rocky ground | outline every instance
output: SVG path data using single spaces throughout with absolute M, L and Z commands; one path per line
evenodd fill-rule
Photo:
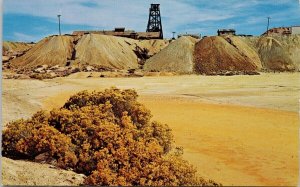
M 2 161 L 2 184 L 7 185 L 11 185 L 15 186 L 19 185 L 26 186 L 36 186 L 34 185 L 40 186 L 51 185 L 68 186 L 72 186 L 82 184 L 85 177 L 84 175 L 75 173 L 75 172 L 58 169 L 51 165 L 47 164 L 41 164 L 28 161 L 18 160 L 14 160 L 7 158 L 3 157 L 1 161 Z

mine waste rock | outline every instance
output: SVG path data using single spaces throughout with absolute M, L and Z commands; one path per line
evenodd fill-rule
M 261 68 L 261 63 L 255 52 L 251 48 L 247 47 L 243 42 L 237 39 L 228 37 L 222 38 L 224 37 L 215 36 L 211 37 L 207 37 L 201 40 L 196 44 L 194 53 L 195 71 L 196 73 L 209 75 L 214 74 L 218 74 L 225 71 L 231 71 L 235 72 L 239 71 L 244 72 L 255 72 Z
M 180 38 L 174 41 L 161 51 L 154 56 L 147 60 L 144 66 L 144 70 L 147 71 L 154 71 L 171 72 L 175 72 L 180 73 L 189 74 L 193 73 L 194 62 L 193 56 L 195 44 L 198 40 L 191 37 L 180 37 Z
M 11 65 L 17 69 L 33 69 L 40 65 L 57 66 L 73 66 L 77 67 L 82 66 L 92 66 L 106 70 L 125 69 L 123 70 L 140 68 L 139 62 L 146 60 L 160 51 L 170 43 L 166 40 L 135 40 L 127 38 L 95 34 L 88 34 L 81 36 L 75 36 L 69 35 L 57 36 L 57 35 L 46 37 L 36 44 L 23 55 L 15 59 L 11 60 Z
M 13 59 L 19 57 L 23 55 L 33 46 L 34 46 L 34 43 L 15 42 L 5 41 L 4 41 L 2 47 L 2 63 L 5 65 L 1 68 L 5 69 L 9 69 L 9 65 L 10 66 L 8 63 Z
M 257 45 L 258 53 L 262 62 L 264 69 L 274 71 L 295 71 L 296 67 L 293 62 L 291 58 L 291 56 L 279 41 L 274 38 L 270 37 L 262 37 L 258 40 Z
M 16 56 L 24 53 L 29 50 L 33 45 L 34 47 L 34 43 L 15 42 L 5 41 L 3 42 L 2 51 L 2 55 L 5 56 Z
M 263 71 L 300 71 L 300 35 L 290 35 L 288 36 L 274 36 L 252 37 L 240 37 L 245 43 L 256 51 L 262 61 Z
M 65 35 L 59 36 L 56 35 L 47 37 L 36 44 L 14 43 L 5 42 L 2 50 L 4 51 L 3 61 L 4 69 L 13 70 L 18 73 L 29 75 L 40 79 L 44 77 L 48 78 L 57 76 L 48 75 L 53 71 L 59 76 L 66 76 L 71 72 L 85 71 L 89 72 L 116 71 L 123 70 L 127 71 L 132 69 L 141 70 L 148 73 L 165 72 L 180 74 L 227 75 L 236 75 L 245 74 L 250 75 L 263 71 L 300 71 L 300 36 L 294 35 L 289 36 L 255 37 L 227 36 L 222 37 L 218 36 L 206 37 L 200 40 L 190 37 L 181 37 L 174 41 L 163 40 L 159 39 L 155 40 L 136 40 L 128 38 L 95 34 L 86 34 L 82 36 Z M 68 73 L 58 73 L 53 69 L 46 69 L 46 75 L 30 75 L 34 73 L 38 74 L 43 73 L 45 74 L 45 70 L 37 68 L 44 65 L 51 67 L 72 67 L 75 71 L 64 71 Z
M 238 50 L 240 54 L 253 64 L 255 64 L 258 71 L 262 69 L 262 63 L 258 54 L 252 47 L 248 45 L 244 42 L 241 39 L 241 37 L 231 36 L 227 36 L 225 37 L 226 41 L 227 41 Z
M 127 42 L 126 44 L 126 39 L 118 37 L 101 35 L 97 34 L 90 34 L 88 35 L 84 35 L 79 41 L 76 46 L 76 59 L 78 63 L 91 65 L 96 64 L 100 64 L 104 67 L 107 67 L 115 69 L 129 69 L 138 67 L 138 62 L 137 58 L 135 54 L 131 48 Z
M 11 64 L 16 68 L 30 68 L 45 64 L 49 66 L 52 66 L 56 65 L 65 66 L 67 59 L 70 59 L 72 55 L 73 44 L 74 38 L 71 36 L 51 36 L 45 38 L 32 47 L 28 52 L 22 56 L 11 60 Z

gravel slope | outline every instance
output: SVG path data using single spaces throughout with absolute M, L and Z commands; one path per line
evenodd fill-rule
M 71 171 L 56 169 L 52 166 L 48 164 L 43 164 L 32 162 L 20 160 L 13 160 L 8 158 L 2 157 L 1 162 L 2 160 L 2 185 L 10 185 L 27 186 L 31 185 L 44 186 L 77 186 L 82 184 L 85 176 Z
M 189 73 L 193 73 L 194 61 L 193 57 L 194 47 L 197 40 L 191 37 L 182 37 L 174 41 L 161 51 L 151 58 L 147 60 L 144 66 L 144 70 L 149 71 L 158 71 L 173 72 L 189 74 Z

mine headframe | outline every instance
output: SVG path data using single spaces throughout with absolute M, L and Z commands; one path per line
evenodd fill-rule
M 160 9 L 160 4 L 151 4 L 151 6 L 149 10 L 149 16 L 147 28 L 146 32 L 160 32 L 160 38 L 163 39 L 163 33 L 161 20 Z

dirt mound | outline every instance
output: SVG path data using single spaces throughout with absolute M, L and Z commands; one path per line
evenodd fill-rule
M 73 45 L 74 37 L 70 36 L 52 36 L 45 38 L 32 47 L 27 53 L 22 56 L 12 60 L 11 62 L 12 66 L 18 68 L 18 67 L 27 68 L 35 67 L 39 65 L 43 65 L 45 64 L 49 66 L 54 65 L 59 65 L 64 66 L 68 60 L 72 58 Z
M 2 51 L 2 55 L 12 54 L 15 53 L 19 53 L 25 51 L 26 51 L 31 48 L 34 44 L 27 43 L 21 42 L 15 42 L 5 41 L 3 42 Z
M 156 54 L 169 45 L 169 40 L 164 40 L 155 39 L 151 40 L 142 40 L 137 43 L 138 46 L 142 48 L 146 48 L 149 52 L 148 54 L 151 56 L 155 55 Z
M 56 169 L 52 166 L 48 164 L 43 164 L 26 161 L 18 160 L 13 160 L 8 158 L 2 157 L 2 185 L 11 185 L 15 186 L 17 185 L 24 186 L 31 185 L 31 186 L 35 185 L 42 186 L 46 185 L 63 186 L 76 186 L 83 183 L 85 176 L 81 174 L 78 174 L 74 172 L 60 169 Z
M 277 40 L 282 44 L 283 49 L 285 49 L 286 53 L 289 54 L 289 57 L 292 61 L 294 65 L 299 72 L 300 68 L 300 35 L 291 35 L 289 36 L 273 37 Z
M 76 59 L 75 63 L 80 64 L 99 65 L 105 67 L 116 69 L 123 69 L 138 68 L 138 60 L 136 55 L 132 49 L 129 44 L 134 43 L 130 39 L 126 39 L 118 37 L 102 35 L 94 34 L 89 34 L 83 36 L 78 42 L 76 46 Z
M 89 34 L 81 37 L 75 36 L 52 36 L 45 38 L 39 42 L 24 55 L 11 61 L 11 65 L 17 68 L 19 67 L 28 69 L 36 67 L 40 65 L 54 66 L 55 65 L 63 66 L 82 65 L 94 65 L 109 69 L 133 69 L 138 68 L 141 61 L 146 59 L 155 54 L 168 45 L 168 40 L 142 40 L 142 41 L 119 37 L 94 34 Z
M 293 71 L 295 70 L 295 66 L 292 60 L 291 61 L 291 56 L 287 51 L 286 47 L 283 47 L 283 46 L 279 41 L 274 38 L 270 37 L 262 37 L 258 40 L 257 45 L 258 53 L 260 57 L 263 64 L 263 67 L 268 70 L 281 71 Z
M 3 42 L 2 51 L 2 58 L 3 68 L 4 70 L 7 66 L 7 64 L 6 63 L 15 58 L 23 55 L 35 44 L 20 42 L 13 42 L 5 41 Z
M 189 73 L 193 73 L 193 55 L 195 44 L 197 40 L 191 37 L 181 37 L 167 46 L 167 47 L 146 61 L 144 68 L 147 71 L 163 71 L 168 72 Z
M 263 67 L 268 70 L 283 71 L 295 70 L 295 66 L 294 66 L 289 54 L 288 54 L 279 41 L 271 37 L 261 37 L 258 41 L 257 43 L 258 53 L 260 57 L 263 64 Z
M 259 62 L 256 62 L 247 55 L 248 54 L 254 55 L 251 50 L 246 52 L 246 49 L 240 50 L 243 46 L 236 45 L 242 41 L 236 40 L 232 40 L 234 41 L 228 40 L 228 41 L 224 38 L 216 36 L 212 37 L 207 37 L 198 42 L 195 47 L 195 51 L 194 55 L 195 61 L 195 69 L 196 73 L 207 74 L 213 74 L 218 73 L 224 71 L 257 71 Z
M 166 40 L 140 40 L 140 41 L 127 38 L 103 35 L 90 34 L 82 37 L 78 42 L 76 46 L 76 64 L 82 64 L 97 65 L 113 69 L 133 69 L 138 68 L 140 60 L 144 60 L 149 56 L 152 56 L 157 53 L 168 45 L 170 43 Z M 147 51 L 146 57 L 138 52 Z
M 289 71 L 300 70 L 300 35 L 291 35 L 287 36 L 283 36 L 261 37 L 239 37 L 246 43 L 258 53 L 262 62 L 263 69 L 267 70 L 284 71 Z
M 239 37 L 233 36 L 229 36 L 225 38 L 225 39 L 239 51 L 239 53 L 252 63 L 256 65 L 258 71 L 262 69 L 262 63 L 259 56 L 256 51 L 256 50 L 251 47 L 246 43 Z

